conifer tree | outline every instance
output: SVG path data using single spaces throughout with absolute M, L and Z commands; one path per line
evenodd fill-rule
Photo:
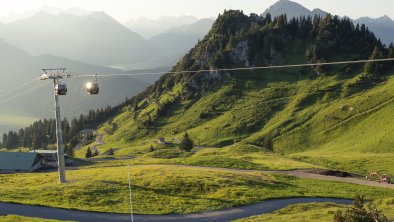
M 94 155 L 92 155 L 92 152 L 89 146 L 86 152 L 85 157 L 86 158 L 90 158 Z
M 364 71 L 366 74 L 375 75 L 380 74 L 380 73 L 382 70 L 381 63 L 375 62 L 367 62 L 364 67 Z M 381 58 L 381 50 L 379 46 L 375 46 L 375 47 L 372 54 L 369 59 L 372 60 Z
M 193 149 L 193 142 L 190 138 L 188 133 L 186 132 L 184 135 L 180 145 L 180 149 L 184 151 L 189 152 Z

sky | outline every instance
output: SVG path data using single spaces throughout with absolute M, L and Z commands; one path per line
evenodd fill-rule
M 76 7 L 91 11 L 103 11 L 110 15 L 122 23 L 131 18 L 137 18 L 143 16 L 150 18 L 157 18 L 161 16 L 170 16 L 193 15 L 199 18 L 215 17 L 225 9 L 241 9 L 248 14 L 253 12 L 259 14 L 278 0 L 196 0 L 192 1 L 188 0 L 0 0 L 0 15 L 5 15 L 11 13 L 19 13 L 40 8 L 44 6 L 59 7 L 65 9 Z M 348 16 L 355 19 L 364 16 L 368 16 L 374 18 L 386 15 L 394 19 L 394 0 L 293 0 L 310 9 L 318 8 L 342 16 Z

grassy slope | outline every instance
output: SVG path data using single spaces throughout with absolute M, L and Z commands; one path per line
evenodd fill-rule
M 394 78 L 389 75 L 388 80 L 372 87 L 361 86 L 353 87 L 349 86 L 357 81 L 361 74 L 361 66 L 353 67 L 349 73 L 344 73 L 343 66 L 332 66 L 331 75 L 318 77 L 309 71 L 303 71 L 299 68 L 237 72 L 217 89 L 206 93 L 196 100 L 176 100 L 185 88 L 181 83 L 158 95 L 152 94 L 142 100 L 136 113 L 131 107 L 126 107 L 121 114 L 112 119 L 117 129 L 110 135 L 106 134 L 110 125 L 106 122 L 98 131 L 104 135 L 105 145 L 98 147 L 102 152 L 115 147 L 117 156 L 140 156 L 147 152 L 151 145 L 156 147 L 155 141 L 160 137 L 164 137 L 168 141 L 178 141 L 187 130 L 197 146 L 210 147 L 225 147 L 235 143 L 260 145 L 269 134 L 273 139 L 275 152 L 286 155 L 315 165 L 341 169 L 362 174 L 372 170 L 379 170 L 394 174 L 393 160 L 394 142 L 394 124 L 389 124 L 392 119 L 391 114 L 394 107 Z M 295 40 L 288 45 L 282 64 L 292 64 L 305 63 L 305 51 L 308 43 L 300 40 Z M 224 153 L 232 149 L 224 149 L 223 152 L 211 152 L 217 154 L 216 158 L 211 157 L 211 161 L 194 161 L 196 164 L 209 165 L 216 165 L 218 158 L 230 158 L 245 161 L 252 158 L 252 163 L 258 163 L 255 169 L 260 169 L 267 158 L 256 152 L 257 159 L 250 154 L 244 158 Z M 157 117 L 158 103 L 162 104 L 167 101 L 176 101 L 161 115 Z M 155 121 L 147 128 L 140 123 L 149 117 Z M 82 158 L 86 152 L 86 146 L 75 154 Z M 340 59 L 352 59 L 353 54 Z M 193 163 L 194 156 L 189 158 Z M 274 158 L 281 158 L 277 154 Z M 312 166 L 306 164 L 302 167 Z
M 175 164 L 184 165 L 205 166 L 218 167 L 242 169 L 278 170 L 287 170 L 318 167 L 317 166 L 299 161 L 293 160 L 289 158 L 267 151 L 255 146 L 249 145 L 236 144 L 223 149 L 211 148 L 200 149 L 195 155 L 183 155 L 175 154 L 174 157 L 180 157 L 178 158 L 167 158 L 165 155 L 163 158 L 160 154 L 160 150 L 142 156 L 132 161 L 137 164 Z M 174 153 L 174 149 L 170 149 L 166 152 Z
M 271 198 L 298 197 L 306 196 L 315 197 L 335 197 L 352 198 L 355 193 L 363 194 L 370 198 L 382 198 L 388 196 L 394 196 L 394 191 L 387 189 L 375 188 L 343 183 L 305 179 L 273 174 L 254 172 L 242 172 L 238 171 L 190 168 L 179 166 L 133 166 L 131 172 L 135 212 L 151 214 L 183 213 L 203 211 L 248 204 Z M 0 201 L 12 202 L 96 211 L 128 213 L 128 203 L 127 166 L 113 167 L 87 168 L 68 171 L 68 183 L 61 185 L 57 183 L 57 172 L 50 173 L 30 174 L 0 175 L 2 183 L 0 191 Z
M 360 91 L 349 95 L 346 85 L 354 79 L 350 76 L 347 80 L 335 76 L 295 81 L 281 81 L 278 75 L 284 73 L 265 73 L 262 81 L 235 80 L 229 82 L 219 90 L 211 93 L 196 101 L 185 101 L 170 108 L 166 115 L 159 118 L 155 124 L 148 129 L 142 127 L 134 120 L 132 111 L 127 110 L 113 119 L 119 128 L 111 135 L 107 135 L 104 131 L 105 125 L 98 130 L 105 135 L 103 141 L 107 143 L 99 148 L 104 151 L 110 148 L 120 148 L 116 153 L 120 156 L 145 154 L 151 145 L 156 146 L 154 142 L 158 137 L 164 137 L 171 142 L 173 138 L 181 138 L 184 131 L 188 131 L 198 146 L 213 146 L 230 144 L 234 142 L 259 144 L 262 138 L 269 134 L 273 135 L 275 151 L 284 154 L 297 153 L 290 156 L 300 160 L 323 166 L 342 169 L 363 174 L 371 170 L 381 170 L 394 174 L 392 158 L 394 125 L 386 123 L 391 122 L 391 111 L 394 107 L 391 101 L 394 96 L 394 78 L 390 78 L 384 83 L 367 90 Z M 199 118 L 200 114 L 215 105 L 213 117 L 209 120 Z M 151 104 L 139 112 L 140 116 L 155 109 L 155 105 Z M 235 96 L 229 92 L 238 91 L 239 98 L 229 102 Z M 344 104 L 353 110 L 343 110 L 339 108 Z M 87 149 L 82 149 L 76 155 L 83 156 Z M 358 159 L 357 164 L 346 164 Z
M 340 210 L 345 211 L 347 207 L 335 204 L 329 203 L 311 203 L 309 204 L 305 204 L 291 205 L 287 207 L 274 212 L 274 213 L 262 215 L 236 220 L 238 222 L 252 222 L 263 221 L 280 222 L 284 221 L 293 222 L 297 222 L 301 221 L 306 222 L 313 222 L 317 221 L 324 222 L 332 222 L 336 211 Z M 394 207 L 394 203 L 393 199 L 387 199 L 387 198 L 376 204 L 377 207 L 389 218 L 394 218 L 394 211 L 391 209 Z

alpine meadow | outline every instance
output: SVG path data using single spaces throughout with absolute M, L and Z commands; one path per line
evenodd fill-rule
M 180 17 L 176 22 L 166 17 L 166 23 L 182 24 L 147 39 L 128 29 L 136 27 L 151 34 L 160 26 L 149 29 L 147 19 L 128 21 L 130 28 L 124 27 L 106 16 L 104 22 L 108 32 L 90 32 L 88 20 L 97 25 L 100 19 L 83 20 L 76 15 L 70 16 L 66 26 L 80 27 L 78 21 L 84 21 L 84 34 L 80 37 L 63 36 L 55 41 L 68 42 L 64 47 L 71 47 L 81 37 L 80 44 L 88 45 L 90 34 L 98 33 L 103 36 L 89 46 L 99 48 L 84 54 L 78 54 L 80 49 L 59 56 L 91 62 L 92 66 L 69 59 L 67 64 L 83 64 L 85 74 L 71 74 L 72 81 L 68 81 L 63 69 L 45 69 L 41 80 L 54 80 L 56 120 L 51 117 L 37 119 L 16 113 L 4 115 L 4 122 L 13 126 L 4 133 L 0 145 L 0 221 L 271 221 L 311 221 L 356 222 L 367 221 L 384 222 L 394 220 L 394 187 L 390 178 L 394 175 L 394 47 L 393 42 L 394 24 L 380 27 L 359 23 L 368 19 L 353 20 L 346 16 L 339 16 L 317 9 L 310 11 L 297 3 L 286 0 L 281 0 L 261 14 L 248 14 L 242 10 L 224 10 L 215 18 L 200 20 L 190 17 Z M 88 97 L 68 95 L 67 106 L 61 103 L 67 92 L 66 84 L 76 84 L 87 79 L 94 79 L 86 85 Z M 0 28 L 0 38 L 10 38 L 24 27 L 16 22 Z M 131 38 L 119 55 L 112 46 L 112 40 L 117 48 L 128 35 L 139 40 L 135 44 Z M 38 40 L 43 45 L 42 39 L 26 42 L 21 36 L 13 44 L 22 48 Z M 100 54 L 101 39 L 116 55 Z M 47 101 L 35 104 L 31 99 L 29 107 L 52 103 L 53 97 L 48 97 Z M 132 50 L 138 46 L 148 48 L 142 56 Z M 141 70 L 125 68 L 148 61 Z M 67 113 L 67 118 L 59 116 L 58 95 L 62 112 Z M 74 114 L 88 107 L 94 107 L 89 112 Z M 116 30 L 121 30 L 123 34 L 116 40 Z M 53 48 L 55 53 L 67 52 L 60 48 Z M 150 65 L 159 60 L 163 63 L 156 67 Z M 41 51 L 40 45 L 36 42 L 34 50 Z M 77 86 L 68 88 L 78 92 Z M 91 96 L 97 100 L 86 102 Z M 20 24 L 31 24 L 23 19 Z M 99 91 L 103 81 L 106 87 Z M 0 107 L 4 98 L 0 95 Z M 139 26 L 138 21 L 147 22 Z

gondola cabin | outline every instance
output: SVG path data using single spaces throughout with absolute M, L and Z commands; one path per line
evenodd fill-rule
M 60 83 L 59 83 L 55 85 L 55 91 L 56 95 L 66 95 L 67 93 L 67 88 L 66 84 Z
M 89 82 L 86 84 L 86 88 L 89 95 L 95 95 L 99 94 L 99 86 L 97 82 Z

